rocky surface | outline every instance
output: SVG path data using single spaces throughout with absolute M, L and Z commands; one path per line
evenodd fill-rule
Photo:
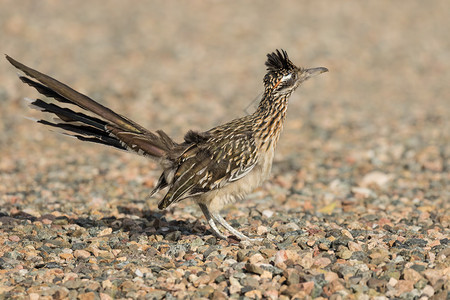
M 306 83 L 292 97 L 285 128 L 276 153 L 271 179 L 241 202 L 226 207 L 222 216 L 245 233 L 264 238 L 260 243 L 239 242 L 231 237 L 226 241 L 213 238 L 199 209 L 189 199 L 161 212 L 157 209 L 158 196 L 147 197 L 160 173 L 155 162 L 96 145 L 82 143 L 54 133 L 21 117 L 40 117 L 20 100 L 25 96 L 36 97 L 36 92 L 20 83 L 13 68 L 4 60 L 0 65 L 0 298 L 59 299 L 101 299 L 124 298 L 173 299 L 183 298 L 302 299 L 448 299 L 450 286 L 450 191 L 449 187 L 450 127 L 450 74 L 448 1 L 368 2 L 348 1 L 344 3 L 319 1 L 265 2 L 132 2 L 118 1 L 104 2 L 5 1 L 0 12 L 0 44 L 3 52 L 66 83 L 149 128 L 163 129 L 180 140 L 187 129 L 205 129 L 252 111 L 255 97 L 262 91 L 265 54 L 277 48 L 285 48 L 294 62 L 307 67 L 326 66 L 331 71 Z

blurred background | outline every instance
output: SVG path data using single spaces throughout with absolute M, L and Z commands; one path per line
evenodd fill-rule
M 305 67 L 326 67 L 331 71 L 305 83 L 291 98 L 288 116 L 275 158 L 274 175 L 280 182 L 303 189 L 318 187 L 330 191 L 339 186 L 355 186 L 367 173 L 379 170 L 385 175 L 379 183 L 390 182 L 384 193 L 391 198 L 400 195 L 411 198 L 448 199 L 450 77 L 449 1 L 285 1 L 281 2 L 265 1 L 25 1 L 3 0 L 0 12 L 0 47 L 2 52 L 69 85 L 150 129 L 163 129 L 180 141 L 188 129 L 204 130 L 242 115 L 263 90 L 266 54 L 278 48 L 285 48 L 294 64 Z M 54 210 L 77 211 L 72 207 L 62 207 L 61 199 L 77 200 L 86 205 L 86 200 L 95 198 L 136 200 L 145 198 L 159 174 L 155 164 L 142 158 L 92 144 L 82 143 L 52 132 L 22 117 L 38 117 L 38 113 L 28 109 L 21 99 L 25 97 L 35 97 L 37 93 L 19 81 L 14 68 L 3 59 L 0 65 L 0 199 L 4 210 L 24 209 L 23 201 L 37 204 L 36 210 Z M 325 194 L 316 194 L 318 198 L 328 199 Z M 333 197 L 343 197 L 335 189 Z M 147 189 L 135 188 L 144 185 Z

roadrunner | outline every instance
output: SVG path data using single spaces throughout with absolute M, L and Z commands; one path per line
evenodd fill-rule
M 241 199 L 268 178 L 271 169 L 274 152 L 285 118 L 289 97 L 301 83 L 313 76 L 329 70 L 322 67 L 309 69 L 296 67 L 289 59 L 285 50 L 268 53 L 266 62 L 267 72 L 264 78 L 264 93 L 258 107 L 254 113 L 231 121 L 204 132 L 187 131 L 182 143 L 177 143 L 161 130 L 153 132 L 148 130 L 131 120 L 117 113 L 49 76 L 26 66 L 8 56 L 5 59 L 28 76 L 18 76 L 24 82 L 46 97 L 56 99 L 55 103 L 40 99 L 30 100 L 30 106 L 41 111 L 54 114 L 58 117 L 57 121 L 38 120 L 37 122 L 64 130 L 68 134 L 81 140 L 98 143 L 129 151 L 157 160 L 163 169 L 162 173 L 151 195 L 167 187 L 167 192 L 158 205 L 159 209 L 164 209 L 173 203 L 191 197 L 200 207 L 214 234 L 220 238 L 227 238 L 217 227 L 217 223 L 241 240 L 250 239 L 230 225 L 219 213 L 225 204 Z M 61 103 L 73 105 L 71 108 L 59 106 Z M 72 110 L 81 108 L 84 112 Z

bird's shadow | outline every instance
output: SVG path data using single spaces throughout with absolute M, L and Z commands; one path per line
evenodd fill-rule
M 88 217 L 71 217 L 63 216 L 57 217 L 51 214 L 47 214 L 37 217 L 22 211 L 10 215 L 0 211 L 0 222 L 3 229 L 13 228 L 23 220 L 27 220 L 31 222 L 47 220 L 50 220 L 52 225 L 60 225 L 75 224 L 86 229 L 108 227 L 115 231 L 120 231 L 127 232 L 131 240 L 137 239 L 143 235 L 162 235 L 164 239 L 173 240 L 179 239 L 181 235 L 201 235 L 208 234 L 204 225 L 198 220 L 191 222 L 183 220 L 175 220 L 167 221 L 166 217 L 167 211 L 163 211 L 139 210 L 139 209 L 120 206 L 118 209 L 120 213 L 127 216 L 119 218 L 112 216 L 106 216 L 99 219 Z

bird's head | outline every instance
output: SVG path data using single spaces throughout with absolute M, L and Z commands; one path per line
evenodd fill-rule
M 305 69 L 307 68 L 300 68 L 294 65 L 289 59 L 286 51 L 281 49 L 281 51 L 277 50 L 275 52 L 267 54 L 267 60 L 265 64 L 268 71 L 264 78 L 264 83 L 266 91 L 272 94 L 284 95 L 285 94 L 290 94 L 303 82 L 311 77 L 328 71 L 328 69 L 323 67 L 313 68 Z

